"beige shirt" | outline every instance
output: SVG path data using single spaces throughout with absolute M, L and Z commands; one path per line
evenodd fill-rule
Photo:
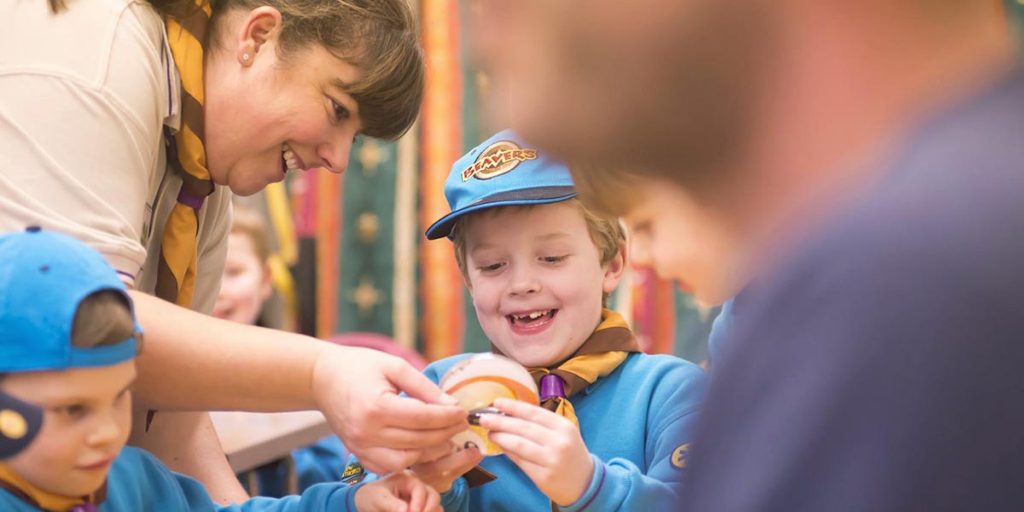
M 163 126 L 179 127 L 180 83 L 166 44 L 163 21 L 146 2 L 126 0 L 72 0 L 61 14 L 50 14 L 46 0 L 0 0 L 5 29 L 0 30 L 0 233 L 35 225 L 69 234 L 100 250 L 128 285 L 149 293 L 155 289 L 156 269 L 164 223 L 175 201 L 182 182 L 166 164 Z M 230 191 L 219 185 L 200 211 L 198 276 L 193 309 L 209 313 L 218 294 L 230 221 Z

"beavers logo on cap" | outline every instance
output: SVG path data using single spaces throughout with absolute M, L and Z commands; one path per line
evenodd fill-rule
M 514 169 L 520 162 L 537 159 L 537 150 L 521 148 L 515 143 L 511 141 L 500 141 L 491 145 L 484 150 L 473 164 L 466 168 L 462 173 L 463 182 L 473 177 L 480 179 L 489 179 L 506 173 Z

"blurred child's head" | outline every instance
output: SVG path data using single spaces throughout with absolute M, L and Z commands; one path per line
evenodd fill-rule
M 213 310 L 213 315 L 219 318 L 246 324 L 256 324 L 264 302 L 270 297 L 272 290 L 270 269 L 268 262 L 270 254 L 267 236 L 267 226 L 260 213 L 256 209 L 234 204 L 233 218 L 228 240 L 228 248 L 220 291 Z
M 692 292 L 700 302 L 706 305 L 716 305 L 737 294 L 745 282 L 737 273 L 739 251 L 736 239 L 722 223 L 720 217 L 669 177 L 637 173 L 625 170 L 598 168 L 572 168 L 572 174 L 581 198 L 587 205 L 604 214 L 620 216 L 629 231 L 631 260 L 634 264 L 652 267 L 662 278 L 678 280 L 682 287 Z
M 42 428 L 35 439 L 19 453 L 0 464 L 5 473 L 12 473 L 33 490 L 68 497 L 86 496 L 101 488 L 113 461 L 128 439 L 131 421 L 130 387 L 135 377 L 134 357 L 137 353 L 139 332 L 124 285 L 102 256 L 80 242 L 62 235 L 34 230 L 0 236 L 0 392 L 43 410 Z
M 479 322 L 489 339 L 501 352 L 528 367 L 551 366 L 568 358 L 586 341 L 600 322 L 604 297 L 616 287 L 625 265 L 625 236 L 616 219 L 597 215 L 578 202 L 568 168 L 525 146 L 511 133 L 506 131 L 493 136 L 455 163 L 444 190 L 453 211 L 430 227 L 426 235 L 432 239 L 448 236 L 454 242 L 456 258 L 471 294 Z

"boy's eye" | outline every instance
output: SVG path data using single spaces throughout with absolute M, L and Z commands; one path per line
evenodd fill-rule
M 350 113 L 348 109 L 331 98 L 330 102 L 333 110 L 333 114 L 336 121 L 342 121 L 347 119 L 350 117 Z
M 640 221 L 630 225 L 630 230 L 635 233 L 646 233 L 650 231 L 651 225 L 650 221 Z
M 567 259 L 569 255 L 563 255 L 561 256 L 547 256 L 540 258 L 546 263 L 559 263 Z
M 88 411 L 84 405 L 78 404 L 72 404 L 74 405 L 63 406 L 56 408 L 56 413 L 72 418 L 80 418 L 84 416 Z
M 483 272 L 491 272 L 496 271 L 503 267 L 504 263 L 496 263 L 485 265 L 479 266 L 478 269 Z

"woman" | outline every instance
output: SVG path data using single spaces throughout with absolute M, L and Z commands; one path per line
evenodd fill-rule
M 408 7 L 400 0 L 231 0 L 182 6 L 122 0 L 28 2 L 2 0 L 7 27 L 0 34 L 0 179 L 0 232 L 36 225 L 70 234 L 100 250 L 133 289 L 134 306 L 146 334 L 146 349 L 138 361 L 136 443 L 153 451 L 173 468 L 197 476 L 221 502 L 242 497 L 205 414 L 169 411 L 321 409 L 346 446 L 376 471 L 395 470 L 445 453 L 449 436 L 465 427 L 464 414 L 417 372 L 399 359 L 368 350 L 335 346 L 295 335 L 208 318 L 216 296 L 226 247 L 230 193 L 251 194 L 295 171 L 320 167 L 343 173 L 354 136 L 393 138 L 405 132 L 417 114 L 422 87 L 422 61 Z

